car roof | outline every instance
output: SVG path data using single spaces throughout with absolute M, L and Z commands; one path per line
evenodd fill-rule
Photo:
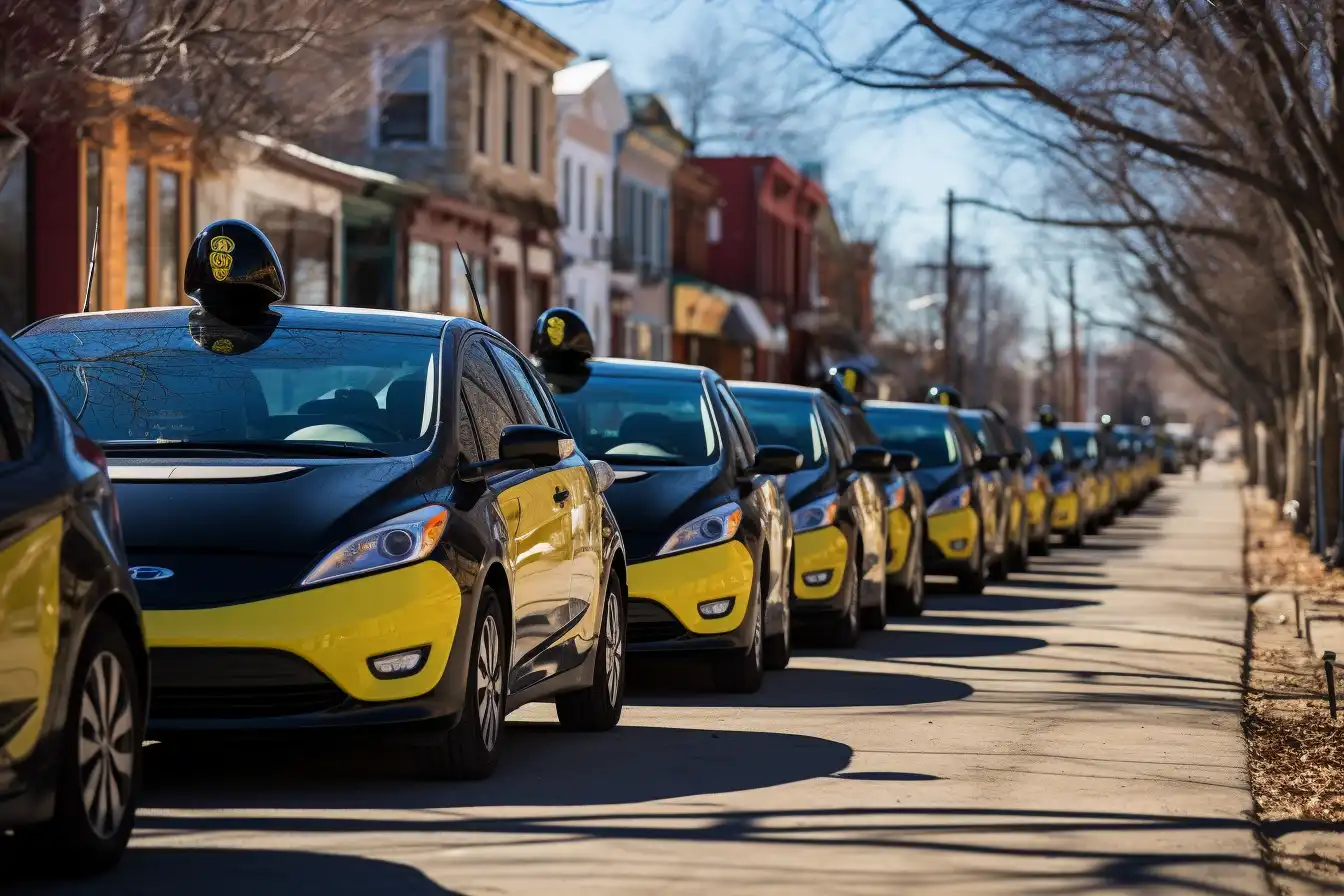
M 588 360 L 586 364 L 591 376 L 615 378 L 701 380 L 711 372 L 708 368 L 700 366 L 661 361 L 649 361 L 630 359 L 594 358 Z
M 299 306 L 276 303 L 269 308 L 280 316 L 276 329 L 299 329 L 345 331 L 351 330 L 392 334 L 439 336 L 449 327 L 456 329 L 488 329 L 471 319 L 424 313 L 336 306 Z M 29 335 L 109 329 L 186 327 L 196 306 L 173 306 L 169 307 L 105 311 L 59 315 L 38 321 L 20 335 Z
M 729 382 L 731 390 L 747 393 L 768 394 L 802 398 L 815 398 L 824 394 L 817 388 L 789 384 L 734 380 Z
M 960 410 L 944 405 L 920 402 L 910 402 L 875 400 L 867 400 L 862 403 L 865 411 L 911 411 L 948 416 L 954 411 Z

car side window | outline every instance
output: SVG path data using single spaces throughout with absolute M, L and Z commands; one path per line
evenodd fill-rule
M 522 361 L 498 344 L 490 343 L 489 349 L 504 376 L 508 382 L 513 399 L 524 423 L 538 425 L 551 425 L 543 403 L 537 392 L 534 382 L 525 369 Z
M 15 462 L 23 459 L 29 451 L 35 432 L 35 398 L 32 383 L 8 359 L 0 354 L 0 463 Z
M 478 338 L 469 342 L 464 350 L 462 373 L 462 389 L 478 434 L 484 461 L 497 459 L 501 434 L 506 427 L 521 422 L 508 396 L 508 389 L 490 356 L 484 339 Z
M 467 463 L 478 463 L 481 459 L 481 453 L 476 434 L 476 430 L 471 420 L 465 390 L 459 393 L 458 442 L 460 455 L 464 458 Z
M 754 432 L 735 397 L 725 385 L 721 382 L 716 385 L 718 393 L 731 421 L 739 436 L 748 465 L 755 459 L 758 448 Z

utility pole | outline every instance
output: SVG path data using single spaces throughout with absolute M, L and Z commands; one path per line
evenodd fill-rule
M 1086 327 L 1086 343 L 1087 365 L 1086 392 L 1086 422 L 1097 422 L 1100 418 L 1099 409 L 1097 405 L 1097 357 L 1092 325 L 1090 320 Z
M 1081 361 L 1078 342 L 1079 342 L 1074 262 L 1070 260 L 1068 267 L 1068 290 L 1067 297 L 1069 309 L 1070 343 L 1070 418 L 1076 421 L 1083 419 Z
M 1058 355 L 1050 303 L 1045 302 L 1045 329 L 1048 364 L 1048 386 L 1045 392 L 1046 402 L 1053 405 L 1061 403 L 1058 388 Z
M 987 379 L 988 352 L 987 347 L 988 337 L 987 276 L 988 266 L 984 261 L 984 253 L 982 248 L 982 262 L 981 266 L 984 270 L 979 277 L 977 309 L 978 322 L 977 333 L 976 383 L 976 394 L 978 403 L 982 406 L 987 405 L 990 398 Z
M 959 281 L 962 272 L 978 272 L 984 275 L 989 269 L 987 265 L 961 265 L 956 260 L 955 207 L 958 201 L 953 190 L 949 190 L 945 201 L 947 208 L 947 234 L 944 260 L 941 264 L 927 263 L 916 265 L 917 269 L 943 273 L 944 280 L 944 303 L 942 309 L 943 351 L 943 373 L 946 383 L 958 389 L 962 388 L 957 339 L 957 316 L 960 310 Z

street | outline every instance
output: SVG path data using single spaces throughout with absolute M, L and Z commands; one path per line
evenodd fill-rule
M 358 754 L 311 757 L 263 751 L 163 756 L 151 746 L 139 824 L 121 868 L 101 879 L 71 884 L 29 883 L 18 892 L 153 894 L 351 894 L 704 892 L 712 887 L 742 893 L 1043 892 L 1122 890 L 1259 893 L 1265 885 L 1251 823 L 1240 715 L 1244 607 L 1240 498 L 1230 474 L 1215 466 L 1198 482 L 1175 476 L 1137 512 L 1077 550 L 1056 549 L 1029 572 L 972 599 L 940 589 L 918 621 L 894 621 L 849 653 L 806 648 L 754 697 L 721 696 L 660 674 L 637 674 L 621 726 L 609 734 L 573 735 L 555 729 L 550 706 L 529 707 L 511 718 L 504 762 L 494 780 L 471 784 L 427 784 L 389 774 Z

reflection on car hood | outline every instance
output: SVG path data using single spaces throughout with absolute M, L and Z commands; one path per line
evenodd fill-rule
M 836 488 L 836 479 L 829 467 L 804 470 L 787 475 L 783 488 L 784 494 L 792 510 L 797 510 Z
M 292 590 L 326 552 L 348 539 L 399 514 L 423 505 L 433 485 L 410 457 L 382 461 L 268 461 L 269 466 L 299 467 L 296 475 L 268 481 L 206 481 L 116 482 L 116 491 L 130 565 L 172 569 L 172 577 L 142 582 L 141 597 L 146 609 L 182 608 L 220 605 L 270 596 Z M 194 463 L 175 460 L 178 467 Z
M 924 494 L 925 500 L 932 501 L 951 488 L 958 481 L 961 468 L 955 465 L 938 467 L 920 468 L 913 472 L 914 479 L 919 485 Z
M 620 527 L 632 562 L 649 558 L 657 552 L 678 527 L 716 504 L 723 491 L 722 470 L 717 466 L 706 466 L 641 469 L 620 468 L 616 470 L 617 479 L 605 494 Z

